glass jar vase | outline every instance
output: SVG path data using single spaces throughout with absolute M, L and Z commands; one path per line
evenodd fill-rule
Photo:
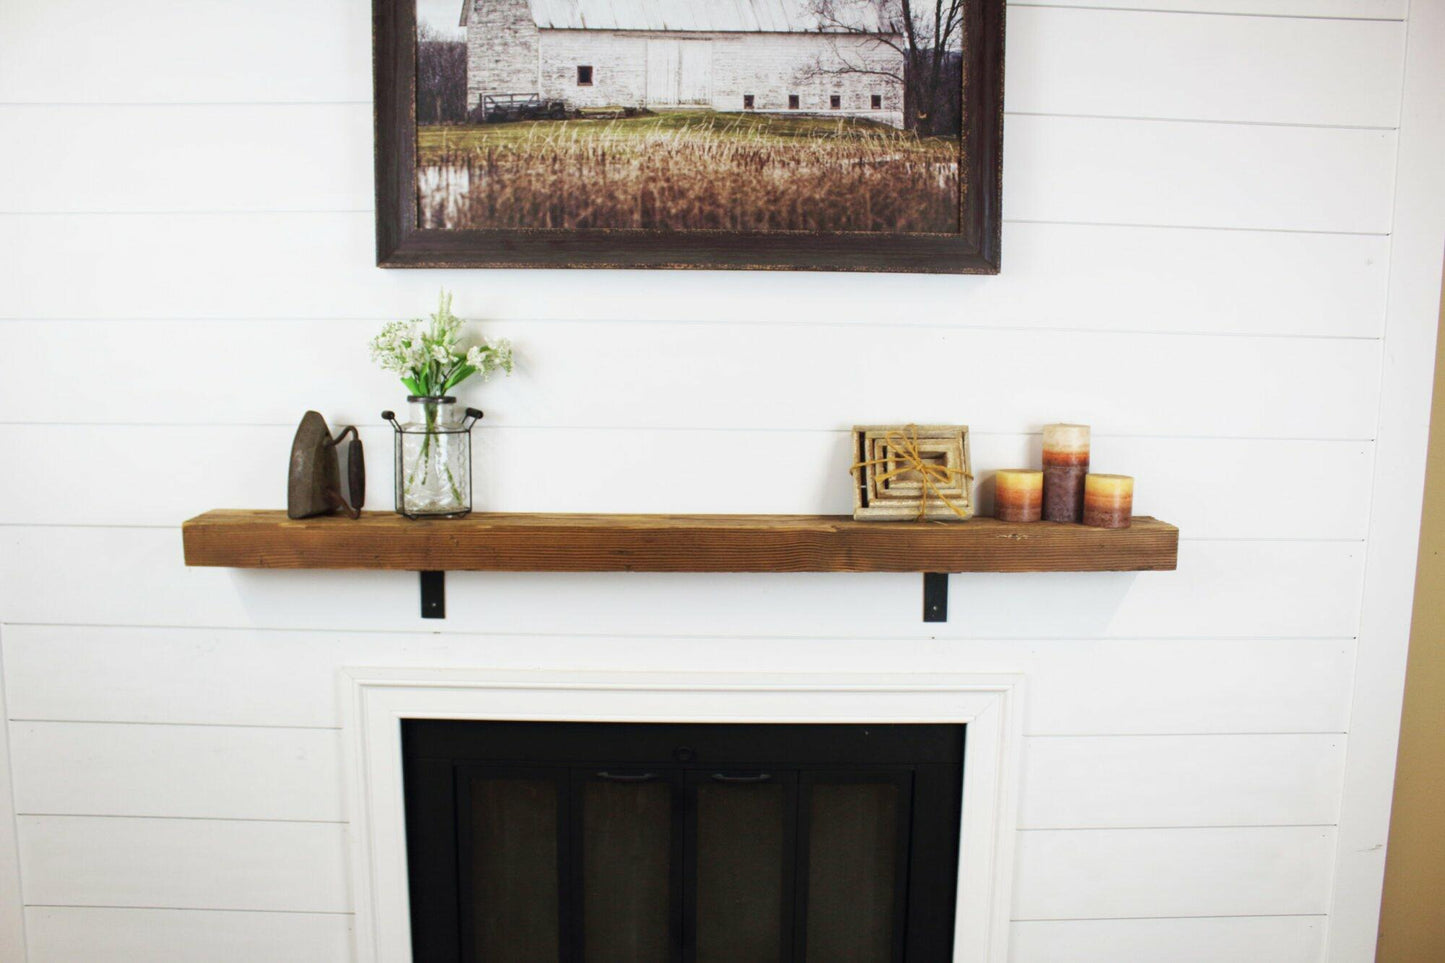
M 393 425 L 395 432 L 395 511 L 409 518 L 456 518 L 466 516 L 472 508 L 470 428 L 484 415 L 472 407 L 459 412 L 454 396 L 408 396 L 409 420 L 403 423 L 397 421 L 393 412 L 384 410 L 382 417 Z

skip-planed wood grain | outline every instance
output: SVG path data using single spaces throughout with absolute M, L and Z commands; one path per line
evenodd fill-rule
M 1113 531 L 1052 523 L 1008 523 L 981 517 L 966 523 L 858 522 L 843 516 L 781 515 L 476 514 L 461 520 L 412 521 L 390 513 L 368 513 L 357 521 L 336 517 L 290 520 L 280 511 L 215 510 L 189 520 L 182 526 L 187 565 L 247 568 L 587 572 L 1025 572 L 1174 570 L 1177 560 L 1178 528 L 1148 517 L 1136 517 L 1131 528 Z

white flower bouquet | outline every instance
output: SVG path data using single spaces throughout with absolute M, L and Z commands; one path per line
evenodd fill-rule
M 460 516 L 470 511 L 470 427 L 482 414 L 470 408 L 465 422 L 455 414 L 456 399 L 448 393 L 477 374 L 485 379 L 498 370 L 511 374 L 514 364 L 511 344 L 504 339 L 477 338 L 463 344 L 463 321 L 451 312 L 452 296 L 443 290 L 437 311 L 428 318 L 388 323 L 370 344 L 372 357 L 384 370 L 396 373 L 408 391 L 413 413 L 408 424 L 392 423 L 397 431 L 397 511 L 410 516 Z
M 479 374 L 485 379 L 499 369 L 510 375 L 514 366 L 512 346 L 506 339 L 490 340 L 482 338 L 464 349 L 461 343 L 462 320 L 451 312 L 452 295 L 442 290 L 437 311 L 428 318 L 388 323 L 371 343 L 372 358 L 385 370 L 395 372 L 412 396 L 420 398 L 440 398 L 472 376 Z

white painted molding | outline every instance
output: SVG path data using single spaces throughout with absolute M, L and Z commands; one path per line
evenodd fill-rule
M 1445 239 L 1445 85 L 1440 64 L 1445 63 L 1445 3 L 1410 3 L 1395 190 L 1392 241 L 1372 502 L 1334 883 L 1326 952 L 1331 963 L 1358 963 L 1374 959 L 1375 953 L 1414 588 Z
M 10 752 L 9 719 L 6 703 L 3 664 L 4 626 L 0 626 L 0 961 L 24 962 L 28 957 L 24 925 L 24 908 L 21 884 L 17 821 L 15 811 Z
M 1011 674 L 851 676 L 750 674 L 552 673 L 347 667 L 340 670 L 358 958 L 367 963 L 411 960 L 401 756 L 400 720 L 406 718 L 556 721 L 798 723 L 962 723 L 967 725 L 960 846 L 961 851 L 954 962 L 959 963 L 1004 963 L 1007 956 L 1023 713 L 1023 676 Z

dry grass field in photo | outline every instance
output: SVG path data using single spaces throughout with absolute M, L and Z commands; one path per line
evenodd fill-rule
M 721 113 L 698 110 L 629 117 L 475 125 L 439 125 L 418 127 L 417 176 L 419 227 L 465 229 L 593 228 L 673 230 L 956 233 L 961 185 L 957 139 L 920 136 L 866 120 Z

